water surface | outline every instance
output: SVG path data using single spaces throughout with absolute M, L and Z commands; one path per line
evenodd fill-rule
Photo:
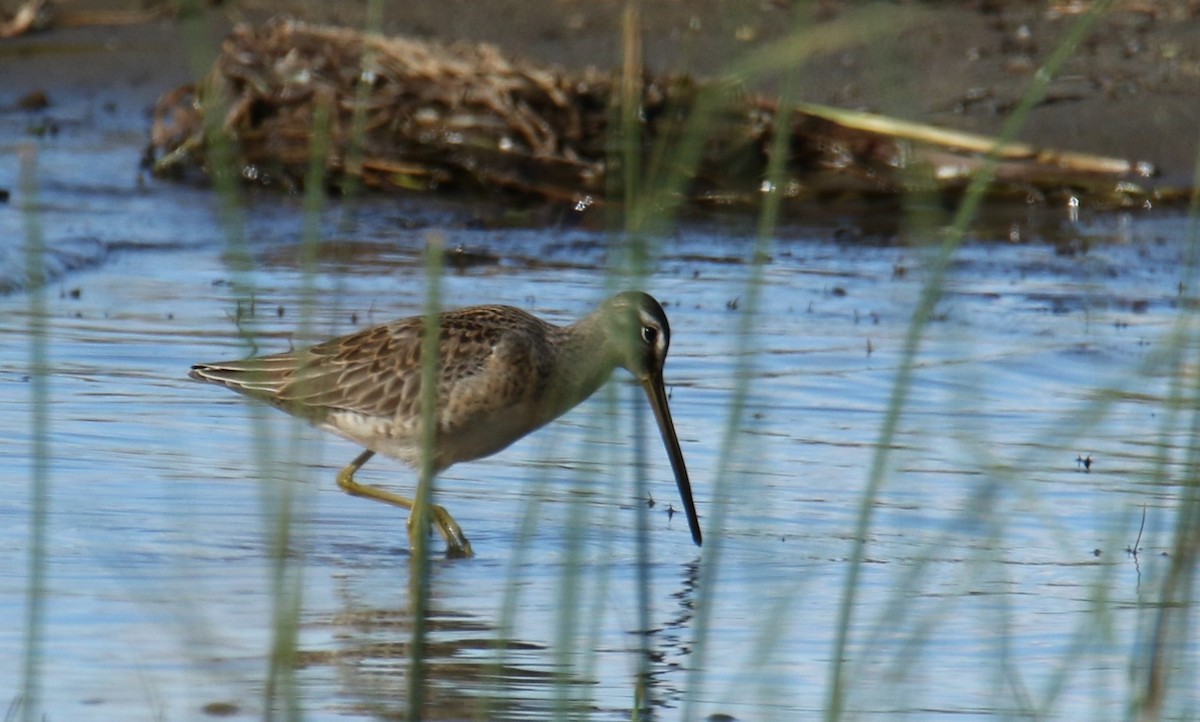
M 187 380 L 190 363 L 274 352 L 421 310 L 427 288 L 421 253 L 433 235 L 460 253 L 439 284 L 446 304 L 509 303 L 562 323 L 587 312 L 614 287 L 637 284 L 664 301 L 673 332 L 666 383 L 706 534 L 703 550 L 692 546 L 668 466 L 639 389 L 620 371 L 607 389 L 547 429 L 491 458 L 450 468 L 439 481 L 438 496 L 463 526 L 479 556 L 433 564 L 428 713 L 431 719 L 630 719 L 642 641 L 650 651 L 648 702 L 662 720 L 725 714 L 744 720 L 815 718 L 826 707 L 839 611 L 860 511 L 914 312 L 929 275 L 934 233 L 900 243 L 840 242 L 830 225 L 790 226 L 769 242 L 761 270 L 753 265 L 755 239 L 738 227 L 696 222 L 654 242 L 655 259 L 646 280 L 615 279 L 604 269 L 620 239 L 578 228 L 474 229 L 463 211 L 379 199 L 326 209 L 315 226 L 321 251 L 305 265 L 299 200 L 257 196 L 231 226 L 208 191 L 139 181 L 134 167 L 104 175 L 62 162 L 48 146 L 39 147 L 37 198 L 18 193 L 0 215 L 4 236 L 24 240 L 32 216 L 45 236 L 50 495 L 42 686 L 46 719 L 262 718 L 275 605 L 273 531 L 283 504 L 293 513 L 286 584 L 301 589 L 297 697 L 307 719 L 393 719 L 406 709 L 409 563 L 403 512 L 339 493 L 333 477 L 359 450 L 226 391 Z M 958 253 L 923 337 L 869 526 L 845 665 L 849 710 L 856 716 L 977 719 L 1039 712 L 1056 719 L 1125 719 L 1136 691 L 1192 442 L 1187 418 L 1170 409 L 1169 337 L 1193 305 L 1185 218 L 1129 215 L 1069 220 L 1064 212 L 1055 237 L 1022 246 L 977 239 Z M 31 462 L 30 301 L 19 242 L 9 241 L 0 272 L 10 291 L 0 298 L 0 460 L 8 493 L 0 513 L 0 681 L 16 696 L 24 638 Z M 414 473 L 377 457 L 358 478 L 408 493 Z M 1179 639 L 1185 678 L 1196 666 L 1195 639 Z M 1200 699 L 1188 690 L 1172 696 L 1173 710 L 1195 710 Z M 649 554 L 644 591 L 638 563 L 640 526 Z M 16 163 L 4 166 L 4 186 L 18 188 Z M 741 378 L 747 380 L 745 407 L 733 404 Z M 1146 513 L 1139 557 L 1128 555 Z

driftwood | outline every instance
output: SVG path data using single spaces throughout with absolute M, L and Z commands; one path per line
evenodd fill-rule
M 325 181 L 334 189 L 352 182 L 380 190 L 500 189 L 529 197 L 574 202 L 604 202 L 618 153 L 614 137 L 619 79 L 596 71 L 572 73 L 507 58 L 491 45 L 439 45 L 430 42 L 278 20 L 262 26 L 234 28 L 202 88 L 181 87 L 161 97 L 156 107 L 148 156 L 157 175 L 208 171 L 212 155 L 206 142 L 205 116 L 232 141 L 234 161 L 244 179 L 294 190 L 303 183 L 313 148 L 326 148 Z M 790 146 L 782 189 L 789 198 L 801 200 L 904 194 L 916 190 L 954 195 L 964 189 L 996 142 L 992 139 L 873 115 L 802 105 L 790 115 Z M 681 193 L 690 202 L 738 206 L 758 203 L 780 109 L 767 98 L 685 78 L 641 78 L 640 141 L 647 168 L 666 138 L 676 139 L 697 108 L 719 108 L 706 116 L 694 168 L 687 169 Z M 1154 172 L 1150 166 L 1119 159 L 1044 150 L 1012 143 L 1001 150 L 991 194 L 1000 197 L 1074 199 L 1096 206 L 1142 205 L 1158 198 L 1141 184 Z M 317 130 L 315 118 L 328 118 L 327 128 Z M 706 103 L 716 92 L 727 102 Z
M 128 25 L 148 22 L 163 15 L 163 11 L 150 8 L 140 9 L 102 9 L 82 8 L 60 9 L 48 0 L 23 0 L 10 16 L 0 16 L 0 39 L 14 38 L 31 32 L 37 32 L 59 27 Z

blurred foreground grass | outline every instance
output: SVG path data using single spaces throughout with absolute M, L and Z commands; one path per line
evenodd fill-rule
M 1160 482 L 1183 488 L 1173 512 L 1169 571 L 1139 600 L 1138 638 L 1130 654 L 1131 695 L 1121 717 L 1142 720 L 1194 716 L 1195 578 L 1200 539 L 1200 350 L 1193 307 L 1180 303 L 1177 324 L 1144 372 L 1170 377 L 1170 393 L 1154 435 L 1161 453 Z M 937 240 L 928 251 L 928 280 L 916 303 L 863 490 L 855 529 L 848 529 L 847 574 L 838 595 L 840 614 L 828 658 L 827 691 L 822 716 L 829 721 L 858 716 L 857 695 L 870 695 L 871 660 L 856 656 L 852 650 L 871 649 L 871 639 L 854 638 L 863 589 L 860 572 L 868 562 L 875 509 L 889 482 L 890 457 L 910 398 L 928 323 L 943 292 L 946 274 L 977 212 L 990 172 L 984 167 L 946 228 L 924 214 L 929 198 L 911 198 L 905 238 Z M 626 199 L 609 220 L 609 289 L 596 289 L 597 298 L 617 287 L 637 285 L 654 275 L 658 239 L 674 227 L 680 188 L 690 177 L 712 120 L 730 98 L 717 87 L 674 134 L 643 158 L 636 119 L 642 74 L 637 3 L 626 8 L 621 103 L 612 110 L 621 132 L 612 139 L 614 197 Z M 306 484 L 289 483 L 313 473 L 300 436 L 275 439 L 277 424 L 254 424 L 267 539 L 271 539 L 272 644 L 263 654 L 268 669 L 263 702 L 264 718 L 305 719 L 305 692 L 296 676 L 300 622 L 305 606 L 301 557 Z M 34 410 L 30 423 L 33 461 L 25 647 L 17 710 L 24 721 L 40 720 L 41 659 L 44 628 L 48 464 L 54 450 L 48 447 L 45 343 L 47 319 L 39 284 L 30 284 L 28 354 Z M 576 649 L 608 590 L 608 579 L 590 580 L 582 549 L 583 501 L 575 500 L 559 597 L 555 659 L 563 670 L 557 701 L 559 718 L 588 718 L 569 670 L 588 670 L 595 647 Z M 726 662 L 708 656 L 709 635 L 719 614 L 717 589 L 704 581 L 718 579 L 724 562 L 722 538 L 711 533 L 703 551 L 692 631 L 694 648 L 679 718 L 704 719 L 708 669 Z M 755 451 L 740 438 L 747 393 L 754 375 L 754 348 L 739 357 L 714 482 L 709 491 L 709 529 L 720 529 L 738 490 L 737 468 Z M 244 219 L 248 211 L 228 140 L 215 122 L 207 130 L 232 272 L 249 300 L 254 293 Z M 354 193 L 333 202 L 321 192 L 329 116 L 318 112 L 313 123 L 312 159 L 304 204 L 305 233 L 300 243 L 305 285 L 300 338 L 310 336 L 314 307 L 323 301 L 314 284 L 321 215 L 330 203 L 353 205 Z M 1076 651 L 1061 661 L 1061 674 L 1039 698 L 1018 693 L 994 706 L 1016 717 L 1053 718 L 1064 690 L 1085 665 L 1088 640 L 1108 633 L 1106 576 L 1101 571 L 1094 589 L 1094 614 L 1086 615 L 1072 632 Z M 787 155 L 782 134 L 773 147 L 754 246 L 745 250 L 752 272 L 738 309 L 743 338 L 753 338 L 762 291 L 761 265 L 771 252 L 781 198 L 777 179 Z M 428 639 L 429 558 L 419 548 L 410 567 L 411 640 L 406 714 L 409 719 L 444 719 L 443 712 L 427 703 L 423 665 Z M 1112 3 L 1096 2 L 1076 20 L 1073 31 L 1033 79 L 1021 105 L 1014 109 L 1001 140 L 1014 139 L 1049 83 Z M 755 54 L 730 72 L 782 75 L 781 108 L 803 93 L 802 47 L 812 30 L 797 27 L 792 43 Z M 897 587 L 888 618 L 875 623 L 873 635 L 903 638 L 912 649 L 920 648 L 941 620 L 906 610 L 913 588 Z M 630 664 L 629 705 L 632 719 L 667 715 L 651 697 L 652 651 L 644 634 Z M 652 552 L 645 517 L 639 517 L 637 536 L 639 630 L 650 627 Z M 1097 387 L 1090 392 L 1093 403 L 1064 422 L 1063 443 L 1080 439 L 1088 425 L 1111 410 L 1121 390 Z M 25 241 L 31 278 L 36 278 L 41 246 L 36 203 L 28 203 Z M 503 638 L 520 612 L 515 581 L 509 588 L 497 626 L 497 665 L 503 660 Z M 213 51 L 198 24 L 191 33 L 196 76 L 205 72 Z M 1181 478 L 1170 478 L 1167 452 L 1182 433 L 1190 439 Z M 431 252 L 426 294 L 431 310 L 439 306 L 440 254 Z M 783 610 L 763 614 L 758 635 L 769 648 L 774 628 L 791 623 Z M 1194 202 L 1186 277 L 1197 288 L 1197 209 Z M 1005 535 L 1004 520 L 989 518 L 986 503 L 966 512 L 995 536 Z M 36 198 L 36 155 L 23 156 L 22 175 L 25 198 Z M 537 516 L 533 494 L 518 537 L 527 539 Z M 435 481 L 425 474 L 419 496 L 427 501 Z M 239 327 L 252 351 L 255 331 L 250 322 Z M 639 499 L 645 482 L 643 465 L 635 468 Z M 923 566 L 916 564 L 908 583 L 919 587 Z M 381 0 L 371 1 L 369 15 L 377 25 Z M 990 559 L 982 554 L 970 563 L 984 566 Z M 529 552 L 518 546 L 514 560 Z M 953 615 L 949 602 L 939 613 Z M 264 419 L 272 412 L 254 407 Z

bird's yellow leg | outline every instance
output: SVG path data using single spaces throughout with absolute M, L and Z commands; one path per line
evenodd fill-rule
M 412 529 L 412 512 L 415 506 L 415 501 L 373 486 L 360 484 L 352 476 L 374 455 L 374 451 L 366 450 L 337 474 L 337 484 L 342 490 L 351 495 L 372 499 L 404 508 L 410 510 L 409 525 L 410 534 Z M 447 557 L 473 557 L 473 551 L 460 526 L 442 506 L 431 504 L 429 508 L 432 515 L 432 520 L 447 544 Z
M 428 509 L 433 516 L 432 520 L 447 544 L 446 556 L 452 558 L 464 558 L 473 556 L 473 549 L 458 524 L 442 506 L 431 504 Z M 410 536 L 410 545 L 415 548 L 411 536 L 415 527 L 413 517 L 415 506 L 409 511 L 408 528 Z

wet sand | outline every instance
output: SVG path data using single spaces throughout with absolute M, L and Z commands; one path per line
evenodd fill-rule
M 893 35 L 814 56 L 799 71 L 800 95 L 805 101 L 872 111 L 963 130 L 996 134 L 1031 80 L 1078 17 L 1068 2 L 980 2 L 905 6 L 921 10 L 921 19 Z M 1118 2 L 1102 19 L 1052 85 L 1045 101 L 1034 110 L 1021 138 L 1035 144 L 1151 162 L 1171 185 L 1189 184 L 1197 158 L 1196 107 L 1200 107 L 1200 3 L 1191 0 L 1152 3 Z M 88 122 L 95 107 L 128 123 L 144 123 L 143 112 L 160 94 L 188 80 L 205 65 L 203 47 L 189 54 L 180 18 L 152 5 L 148 18 L 142 2 L 62 0 L 55 5 L 59 24 L 3 43 L 0 67 L 0 108 L 11 114 L 29 93 L 43 91 L 51 104 L 41 113 L 52 122 Z M 622 4 L 556 0 L 512 0 L 483 4 L 460 0 L 384 3 L 383 30 L 443 41 L 489 42 L 514 55 L 574 69 L 619 67 Z M 642 14 L 647 69 L 655 73 L 716 74 L 749 51 L 804 27 L 817 33 L 834 23 L 852 22 L 863 7 L 833 0 L 816 3 L 767 2 L 734 4 L 706 0 L 690 3 L 645 3 Z M 198 21 L 214 47 L 234 21 L 260 21 L 282 13 L 315 22 L 362 26 L 365 4 L 327 3 L 310 0 L 251 0 L 207 5 Z M 771 79 L 763 79 L 760 89 L 770 93 Z

